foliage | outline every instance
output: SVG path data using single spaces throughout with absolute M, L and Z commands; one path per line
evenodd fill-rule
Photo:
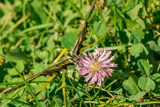
M 12 0 L 0 0 L 0 55 L 6 59 L 0 58 L 0 92 L 17 84 L 25 84 L 25 86 L 15 91 L 8 94 L 2 94 L 0 101 L 0 106 L 33 106 L 37 105 L 42 106 L 107 106 L 123 106 L 146 105 L 151 104 L 155 106 L 159 104 L 160 96 L 160 40 L 160 29 L 159 25 L 160 21 L 160 4 L 159 0 L 99 0 L 93 13 L 89 20 L 89 28 L 85 42 L 83 43 L 84 47 L 81 51 L 80 56 L 83 51 L 88 51 L 93 52 L 96 46 L 110 50 L 116 55 L 115 62 L 119 65 L 110 78 L 105 80 L 100 89 L 95 85 L 89 86 L 84 82 L 83 77 L 79 76 L 74 65 L 65 69 L 63 74 L 44 77 L 42 76 L 30 83 L 24 81 L 22 77 L 27 78 L 49 67 L 57 62 L 66 58 L 67 52 L 71 50 L 79 33 L 81 30 L 84 21 L 91 7 L 93 0 Z

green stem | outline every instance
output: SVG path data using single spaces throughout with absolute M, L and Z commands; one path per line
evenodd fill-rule
M 82 98 L 79 93 L 79 90 L 78 92 L 76 87 L 75 89 L 75 87 L 70 79 L 70 77 L 69 79 L 67 75 L 67 78 L 71 84 L 72 86 L 75 90 L 77 94 L 86 107 L 88 107 L 84 102 Z M 67 85 L 67 87 L 68 87 L 68 86 Z
M 39 106 L 40 107 L 41 107 L 41 105 L 35 95 L 32 91 L 30 87 L 29 88 L 29 83 L 27 82 L 21 74 L 19 70 L 10 62 L 9 62 L 16 70 L 18 74 L 19 74 L 21 78 L 24 82 L 28 90 L 32 96 Z

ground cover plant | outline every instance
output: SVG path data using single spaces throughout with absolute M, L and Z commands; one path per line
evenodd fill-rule
M 78 56 L 81 58 L 88 58 L 92 59 L 90 53 L 94 56 L 100 54 L 105 54 L 104 57 L 112 60 L 110 65 L 112 70 L 108 71 L 108 78 L 102 78 L 101 83 L 99 79 L 95 81 L 89 80 L 87 81 L 84 74 L 93 70 L 81 71 L 87 65 L 83 59 L 78 61 L 84 65 L 78 69 L 76 65 L 72 65 L 65 68 L 58 73 L 54 73 L 53 75 L 41 76 L 30 82 L 24 80 L 66 58 L 68 52 L 72 50 L 76 40 L 83 27 L 86 18 L 93 4 L 94 0 L 1 0 L 0 3 L 0 105 L 5 107 L 16 106 L 51 106 L 55 107 L 68 106 L 87 106 L 109 106 L 156 106 L 160 105 L 160 41 L 160 30 L 159 26 L 160 20 L 160 4 L 159 0 L 97 0 L 94 11 L 88 21 L 88 31 L 82 47 Z M 5 94 L 4 91 L 16 85 L 20 85 L 21 84 L 25 85 L 14 91 Z M 95 64 L 90 67 L 97 71 L 97 65 Z M 103 57 L 97 57 L 95 60 L 101 61 Z M 95 76 L 95 78 L 100 76 Z

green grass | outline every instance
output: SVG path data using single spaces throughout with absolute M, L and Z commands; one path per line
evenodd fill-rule
M 31 82 L 27 82 L 26 79 L 41 71 L 66 58 L 68 53 L 72 48 L 77 38 L 93 2 L 92 0 L 13 0 L 1 0 L 0 3 L 0 96 L 0 105 L 8 107 L 13 106 L 58 106 L 77 106 L 81 107 L 96 106 L 138 106 L 149 105 L 158 106 L 160 98 L 160 73 L 160 29 L 159 25 L 160 21 L 160 4 L 159 0 L 150 0 L 146 1 L 142 0 L 97 0 L 96 7 L 88 21 L 89 26 L 88 29 L 87 38 L 83 43 L 83 47 L 78 56 L 82 56 L 82 52 L 86 52 L 88 51 L 93 52 L 96 47 L 105 48 L 112 51 L 112 56 L 114 53 L 116 57 L 114 60 L 118 65 L 109 79 L 106 78 L 102 84 L 101 88 L 97 87 L 96 83 L 90 86 L 84 80 L 83 76 L 79 76 L 76 66 L 73 65 L 63 70 L 63 74 L 57 75 L 55 77 L 45 76 L 47 77 L 41 76 Z M 19 84 L 24 84 L 24 87 L 7 94 L 2 94 L 2 91 Z

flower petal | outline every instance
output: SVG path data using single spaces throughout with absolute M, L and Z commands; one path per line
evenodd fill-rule
M 99 57 L 99 51 L 98 46 L 96 46 L 96 50 Z
M 87 55 L 87 54 L 83 52 L 84 58 L 85 59 L 90 62 L 91 62 L 91 61 Z
M 92 54 L 88 51 L 88 53 L 92 62 L 93 59 Z
M 98 76 L 97 71 L 91 80 L 89 84 L 90 85 L 91 85 L 97 81 L 97 74 Z
M 84 65 L 88 65 L 86 66 L 90 65 L 90 62 L 86 60 L 83 58 L 81 58 L 79 62 L 83 64 Z
M 105 66 L 108 67 L 116 67 L 118 65 L 116 64 L 111 63 L 111 64 Z
M 106 76 L 108 79 L 110 75 L 111 77 L 113 72 L 113 69 L 111 69 L 111 67 L 115 67 L 118 65 L 111 62 L 115 57 L 115 55 L 114 55 L 110 57 L 111 53 L 111 51 L 109 51 L 106 49 L 100 50 L 102 49 L 98 49 L 98 47 L 96 47 L 95 52 L 91 53 L 89 51 L 87 56 L 87 54 L 83 52 L 83 57 L 80 57 L 78 61 L 79 63 L 79 65 L 77 69 L 80 70 L 79 75 L 87 75 L 83 77 L 86 79 L 83 81 L 87 82 L 90 81 L 89 84 L 90 85 L 96 82 L 97 80 L 97 84 L 100 88 L 102 84 L 102 80 L 103 82 Z M 98 68 L 98 72 L 97 70 Z
M 99 51 L 98 47 L 96 47 L 95 52 L 93 52 L 94 59 L 98 60 L 97 59 L 98 57 L 100 52 Z
M 98 74 L 98 82 L 97 84 L 100 88 L 101 86 L 101 78 L 102 78 L 101 74 Z
M 104 55 L 107 53 L 103 50 L 98 60 L 98 61 L 102 61 L 101 60 L 104 56 Z
M 83 81 L 88 82 L 89 80 L 92 76 L 92 72 L 90 72 L 87 76 L 83 77 L 86 79 Z
M 104 70 L 100 67 L 97 67 L 99 71 L 99 74 L 100 72 L 102 76 L 105 77 L 105 73 L 106 74 Z
M 110 50 L 109 52 L 107 52 L 105 56 L 100 60 L 103 61 L 104 61 L 110 56 L 111 52 Z
M 102 62 L 103 63 L 107 64 L 108 63 L 114 59 L 115 57 L 115 55 L 114 55 L 106 61 Z
M 105 64 L 98 64 L 99 67 L 109 67 Z
M 86 69 L 87 70 L 82 70 L 82 67 L 80 72 L 79 73 L 78 71 L 79 75 L 84 75 L 90 72 L 90 70 Z
M 110 73 L 113 73 L 113 71 L 114 70 L 111 69 L 107 70 L 107 73 L 111 76 L 113 75 Z

